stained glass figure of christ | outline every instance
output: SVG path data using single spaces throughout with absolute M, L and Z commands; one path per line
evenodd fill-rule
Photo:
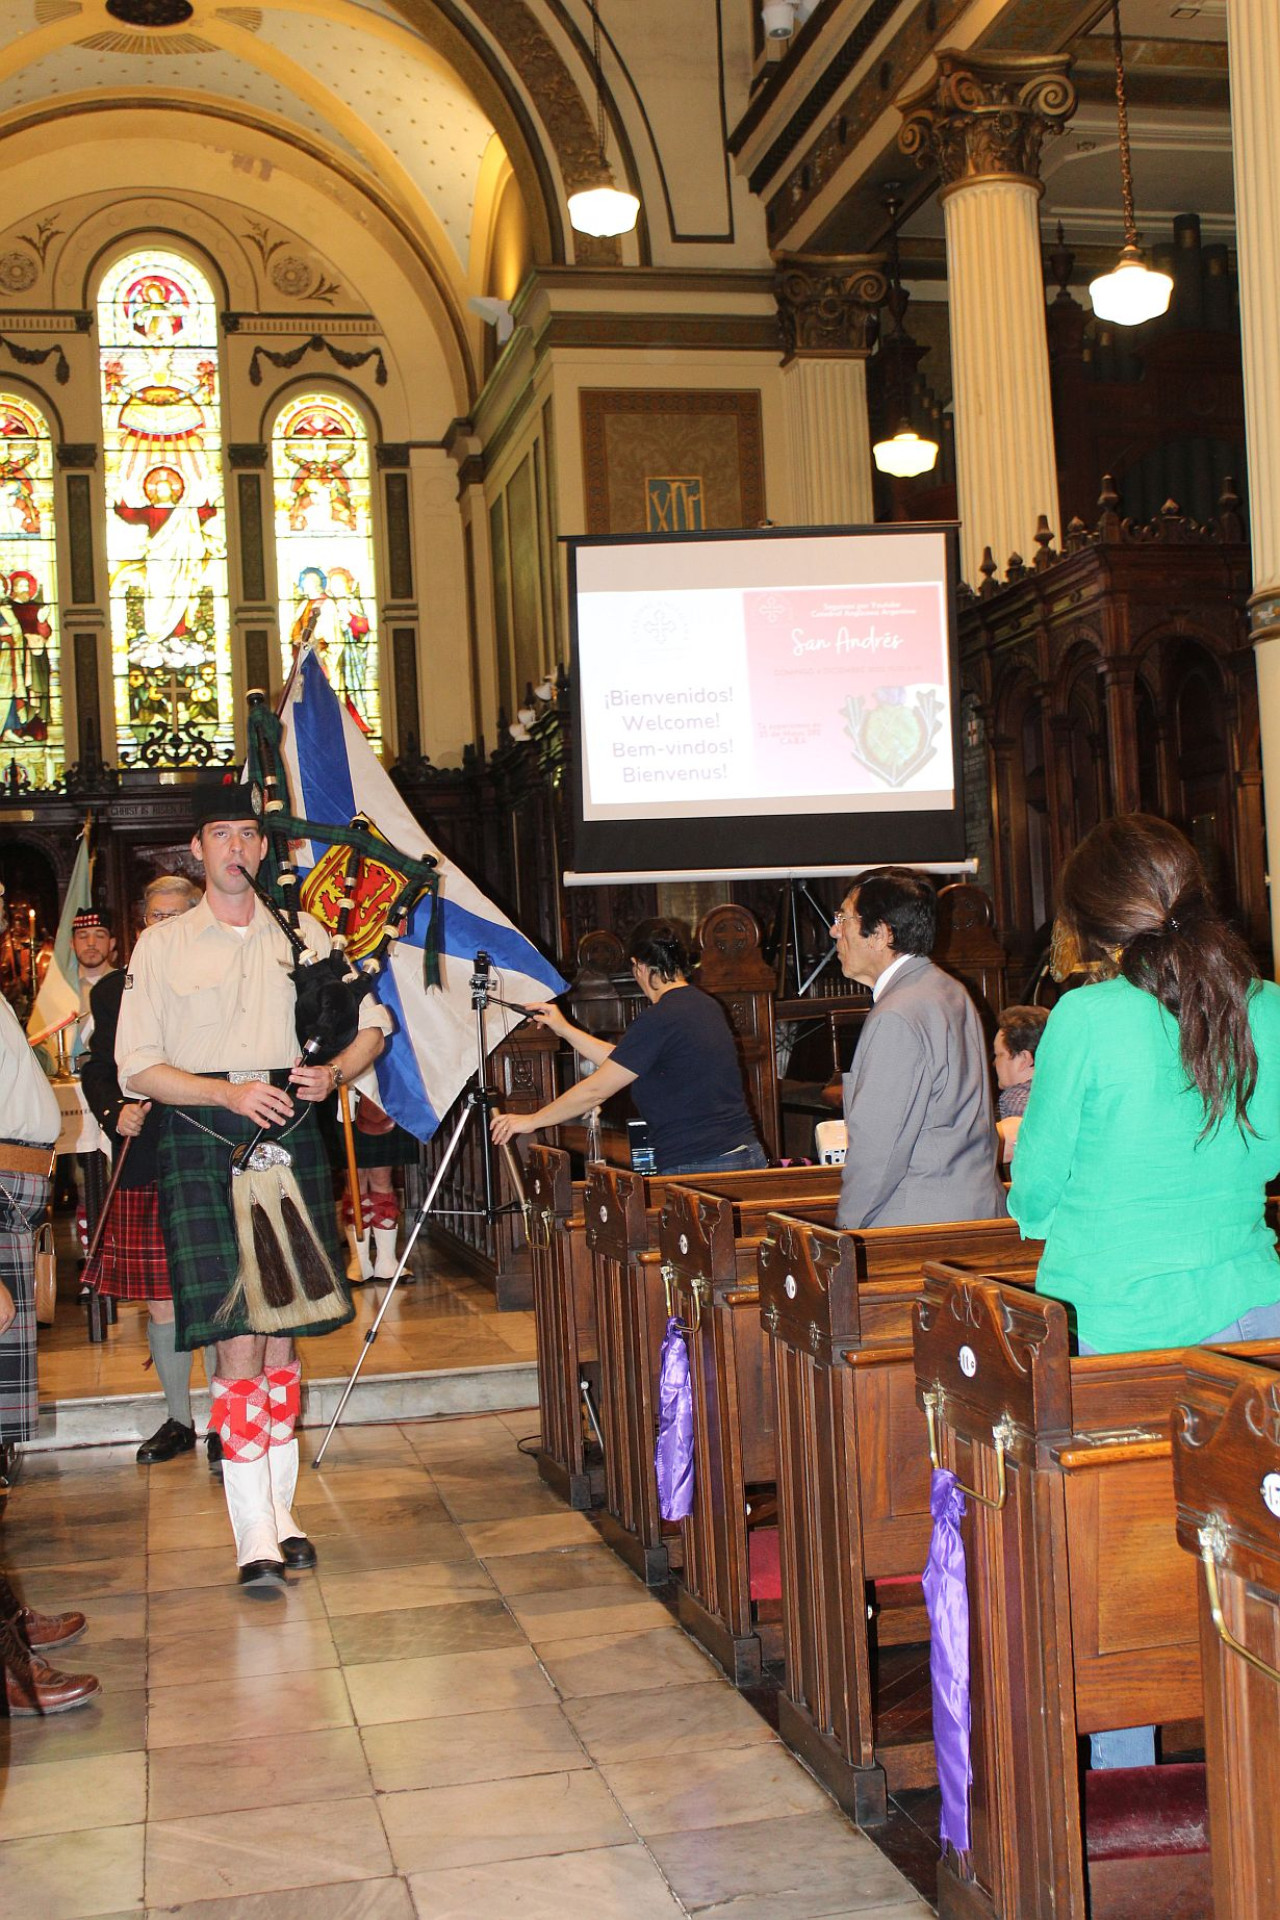
M 52 441 L 46 419 L 28 399 L 15 393 L 0 392 L 0 772 L 6 774 L 14 761 L 29 785 L 49 785 L 61 770 L 64 757 L 57 594 Z
M 347 400 L 332 392 L 310 392 L 293 397 L 277 416 L 273 437 L 276 554 L 280 595 L 280 625 L 286 673 L 304 640 L 316 647 L 332 683 L 365 728 L 376 751 L 381 745 L 382 722 L 378 681 L 377 618 L 368 431 L 361 416 Z
M 145 248 L 117 261 L 103 279 L 98 302 L 107 512 L 107 541 L 116 721 L 120 759 L 132 760 L 148 734 L 180 725 L 224 747 L 232 740 L 232 687 L 219 388 L 217 311 L 210 285 L 190 262 L 166 251 Z

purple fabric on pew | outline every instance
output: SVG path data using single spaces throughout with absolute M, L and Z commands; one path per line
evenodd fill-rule
M 679 1319 L 669 1318 L 660 1357 L 658 1429 L 655 1456 L 655 1468 L 662 1519 L 670 1521 L 682 1520 L 692 1512 L 694 1481 L 694 1453 L 692 1391 L 688 1353 Z
M 969 1848 L 970 1720 L 969 1612 L 965 1577 L 965 1554 L 959 1523 L 965 1511 L 964 1496 L 950 1470 L 934 1469 L 931 1482 L 932 1539 L 922 1583 L 931 1632 L 930 1659 L 934 1737 L 941 1802 L 940 1839 L 962 1854 Z

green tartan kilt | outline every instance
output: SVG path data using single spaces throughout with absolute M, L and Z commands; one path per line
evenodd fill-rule
M 218 1106 L 166 1109 L 158 1149 L 160 1218 L 175 1308 L 175 1345 L 181 1352 L 254 1332 L 241 1312 L 221 1323 L 215 1317 L 235 1282 L 240 1262 L 232 1212 L 230 1160 L 233 1146 L 248 1142 L 258 1130 L 251 1120 Z M 265 1140 L 280 1139 L 292 1157 L 293 1170 L 317 1235 L 341 1281 L 346 1263 L 340 1247 L 330 1168 L 313 1107 L 307 1107 L 300 1122 L 267 1132 Z M 347 1310 L 331 1320 L 297 1328 L 297 1337 L 324 1334 L 351 1320 L 355 1313 L 345 1286 L 341 1287 Z M 186 1114 L 220 1137 L 214 1138 L 192 1125 Z

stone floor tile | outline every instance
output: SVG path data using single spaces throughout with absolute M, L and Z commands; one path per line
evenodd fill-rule
M 497 1590 L 487 1571 L 474 1559 L 464 1561 L 434 1562 L 381 1570 L 375 1584 L 363 1573 L 331 1573 L 323 1563 L 316 1576 L 330 1617 L 355 1616 L 399 1609 L 417 1609 L 438 1605 L 449 1605 L 468 1598 L 492 1598 Z
M 574 1771 L 393 1794 L 380 1801 L 381 1810 L 397 1871 L 432 1872 L 502 1860 L 563 1854 L 592 1848 L 627 1845 L 635 1835 L 596 1773 Z
M 517 1914 L 520 1920 L 676 1920 L 683 1912 L 642 1846 L 632 1845 L 566 1854 L 537 1860 L 536 1871 L 519 1861 L 412 1875 L 410 1883 L 419 1920 L 513 1920 Z
M 332 1623 L 332 1635 L 345 1667 L 373 1662 L 476 1651 L 512 1645 L 526 1646 L 526 1636 L 499 1597 L 491 1593 L 491 1597 L 426 1607 L 398 1609 L 340 1617 Z
M 778 1744 L 767 1722 L 729 1685 L 709 1690 L 702 1684 L 649 1691 L 588 1696 L 566 1700 L 562 1709 L 595 1762 L 632 1762 L 716 1750 Z
M 292 1734 L 352 1724 L 352 1712 L 343 1675 L 334 1669 L 298 1673 L 264 1674 L 225 1678 L 213 1687 L 204 1682 L 152 1689 L 149 1696 L 148 1745 L 151 1749 L 235 1740 L 255 1728 L 269 1729 L 276 1739 L 285 1740 Z
M 318 1530 L 314 1536 L 321 1563 L 331 1573 L 368 1573 L 431 1561 L 470 1561 L 474 1551 L 461 1530 L 445 1519 L 402 1527 L 362 1524 L 342 1535 L 327 1535 Z
M 358 1666 L 347 1671 L 347 1683 L 358 1723 L 363 1726 L 418 1719 L 456 1717 L 486 1710 L 553 1704 L 553 1698 L 545 1675 L 529 1647 L 514 1647 L 467 1654 L 404 1660 Z
M 247 1739 L 163 1748 L 150 1754 L 147 1811 L 151 1821 L 180 1819 L 250 1807 L 267 1807 L 354 1797 L 371 1792 L 370 1774 L 358 1730 L 351 1726 L 295 1734 L 283 1743 L 270 1733 Z
M 886 1908 L 899 1920 L 896 1901 L 903 1907 L 902 1920 L 919 1911 L 919 1903 L 906 1881 L 865 1835 L 861 1834 L 832 1806 L 826 1812 L 699 1829 L 653 1837 L 649 1848 L 681 1901 L 702 1920 L 710 1913 L 718 1920 L 808 1920 Z
M 587 1637 L 552 1640 L 538 1651 L 556 1687 L 565 1699 L 586 1695 L 649 1690 L 689 1684 L 724 1682 L 720 1671 L 678 1627 L 672 1624 L 651 1632 L 604 1634 Z
M 44 1566 L 39 1569 L 22 1568 L 22 1585 L 27 1603 L 44 1612 L 58 1612 L 76 1609 L 88 1612 L 91 1603 L 103 1598 L 144 1594 L 147 1589 L 147 1561 L 140 1549 L 115 1558 L 98 1560 L 84 1566 L 76 1562 Z
M 144 1750 L 147 1737 L 145 1690 L 104 1692 L 86 1706 L 49 1719 L 0 1720 L 0 1780 L 8 1768 Z
M 671 1617 L 665 1606 L 637 1582 L 634 1589 L 619 1585 L 554 1590 L 510 1597 L 512 1612 L 531 1641 L 538 1645 L 560 1639 L 589 1637 L 598 1634 L 654 1630 L 671 1625 Z
M 667 1757 L 600 1765 L 602 1775 L 641 1837 L 827 1811 L 831 1807 L 829 1796 L 780 1744 L 688 1753 L 673 1767 Z
M 152 1687 L 191 1685 L 195 1660 L 201 1677 L 210 1682 L 261 1674 L 296 1672 L 336 1667 L 340 1661 L 330 1626 L 317 1617 L 276 1626 L 268 1617 L 276 1611 L 276 1604 L 241 1601 L 240 1615 L 220 1630 L 202 1635 L 197 1656 L 189 1636 L 173 1637 L 153 1647 L 148 1679 Z
M 471 1713 L 460 1728 L 441 1720 L 404 1721 L 364 1727 L 361 1736 L 375 1788 L 380 1793 L 458 1785 L 494 1779 L 511 1779 L 534 1774 L 588 1768 L 591 1763 L 560 1707 L 550 1705 Z
M 462 1526 L 462 1532 L 478 1558 L 489 1560 L 507 1555 L 551 1550 L 562 1546 L 587 1545 L 598 1541 L 598 1536 L 584 1515 L 562 1508 L 558 1513 L 505 1520 L 480 1521 Z
M 595 1544 L 495 1558 L 489 1566 L 490 1575 L 501 1592 L 509 1597 L 541 1592 L 569 1591 L 578 1588 L 592 1588 L 604 1585 L 622 1588 L 632 1594 L 645 1592 L 643 1585 L 618 1557 L 598 1540 Z
M 90 1917 L 142 1912 L 144 1827 L 135 1825 L 61 1834 L 55 1846 L 45 1838 L 29 1838 L 0 1843 L 0 1893 L 6 1913 L 29 1920 L 86 1920 Z
M 370 1797 L 254 1809 L 168 1822 L 151 1822 L 147 1829 L 146 1896 L 149 1908 L 163 1908 L 174 1904 L 391 1876 L 392 1866 L 376 1804 Z
M 235 1582 L 233 1567 L 229 1578 L 224 1564 L 224 1580 L 220 1585 L 155 1592 L 148 1599 L 149 1639 L 152 1652 L 185 1644 L 191 1656 L 194 1672 L 198 1670 L 198 1659 L 207 1640 L 238 1631 L 243 1623 L 251 1623 L 254 1632 L 295 1627 L 307 1621 L 326 1622 L 325 1602 L 315 1573 L 292 1577 L 284 1593 L 269 1603 L 248 1599 Z
M 230 1898 L 206 1900 L 167 1906 L 161 1914 L 151 1909 L 151 1920 L 414 1920 L 414 1906 L 406 1880 L 396 1877 Z
M 147 1763 L 145 1752 L 136 1751 L 81 1759 L 55 1760 L 14 1768 L 0 1789 L 0 1833 L 7 1842 L 40 1835 L 60 1835 L 77 1830 L 135 1825 L 146 1819 Z M 5 1896 L 0 1888 L 0 1910 Z

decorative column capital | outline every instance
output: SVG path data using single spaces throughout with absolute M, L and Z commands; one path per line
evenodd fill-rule
M 900 135 L 900 149 L 923 165 L 933 161 L 942 177 L 942 195 L 981 179 L 1008 178 L 1039 185 L 1040 152 L 1045 133 L 1060 132 L 1075 109 L 1078 95 L 1070 76 L 1070 55 L 970 54 L 944 48 L 936 54 L 936 74 L 922 89 L 896 102 L 905 119 Z
M 878 310 L 889 294 L 882 255 L 829 255 L 775 253 L 774 289 L 785 361 L 798 357 L 867 357 L 875 341 Z

